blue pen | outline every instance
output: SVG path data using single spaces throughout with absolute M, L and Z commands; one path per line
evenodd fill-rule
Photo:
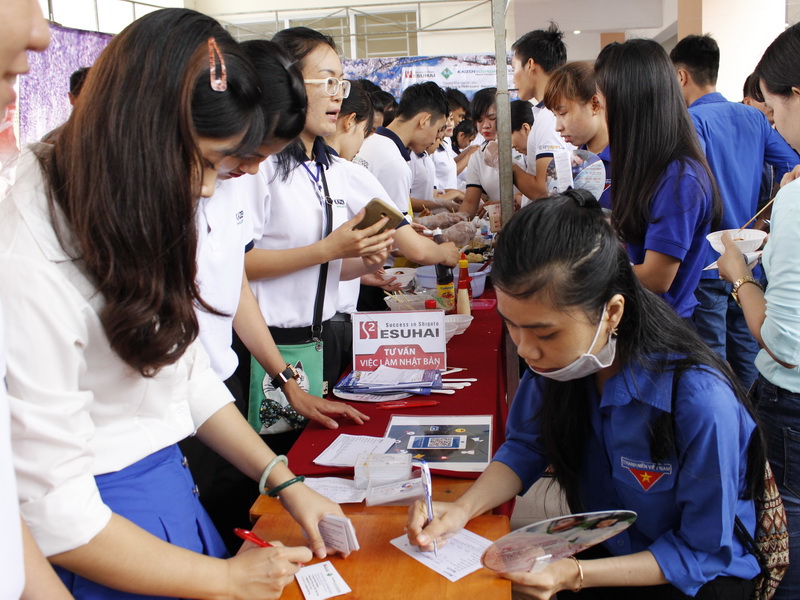
M 420 461 L 420 466 L 422 478 L 423 488 L 428 516 L 426 526 L 432 522 L 434 513 L 433 514 L 432 497 L 432 483 L 430 471 L 428 464 L 424 461 Z M 438 559 L 438 544 L 436 540 L 433 541 L 434 550 L 434 554 Z

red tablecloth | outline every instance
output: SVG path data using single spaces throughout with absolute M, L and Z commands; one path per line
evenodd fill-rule
M 505 377 L 502 338 L 502 322 L 494 309 L 473 311 L 474 319 L 466 332 L 451 339 L 447 346 L 447 363 L 449 367 L 462 367 L 466 370 L 449 377 L 476 377 L 478 381 L 452 395 L 437 395 L 433 397 L 441 402 L 436 406 L 391 411 L 375 409 L 371 403 L 355 402 L 350 403 L 371 418 L 365 425 L 357 425 L 350 421 L 340 421 L 340 427 L 335 430 L 329 430 L 314 422 L 310 422 L 288 455 L 290 467 L 293 473 L 312 476 L 352 474 L 352 468 L 338 468 L 315 465 L 312 461 L 341 434 L 383 436 L 392 414 L 413 415 L 478 415 L 489 414 L 493 416 L 493 451 L 497 450 L 504 440 L 507 411 Z M 465 473 L 435 469 L 439 474 L 472 479 L 477 478 L 478 473 Z M 481 298 L 494 298 L 493 290 L 488 289 Z

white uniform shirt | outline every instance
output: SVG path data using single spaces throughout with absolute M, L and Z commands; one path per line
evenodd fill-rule
M 378 198 L 388 202 L 392 202 L 388 194 L 379 181 L 363 165 L 340 159 L 335 162 L 333 168 L 353 171 L 351 182 L 357 182 L 357 187 L 347 191 L 348 216 L 353 217 L 371 198 Z M 341 313 L 352 314 L 356 312 L 360 289 L 360 278 L 340 281 L 337 307 L 336 312 Z
M 257 193 L 248 195 L 255 201 L 252 208 L 253 238 L 256 249 L 280 250 L 308 246 L 321 240 L 324 233 L 324 220 L 322 179 L 318 185 L 312 176 L 317 174 L 316 162 L 310 161 L 304 163 L 311 171 L 300 165 L 293 169 L 285 182 L 277 172 L 277 158 L 271 157 L 261 165 L 258 175 L 266 184 L 265 191 L 260 197 Z M 271 279 L 250 280 L 251 285 L 266 321 L 271 326 L 284 328 L 305 327 L 312 324 L 319 277 L 319 264 L 289 274 Z M 370 190 L 372 177 L 364 168 L 342 168 L 348 162 L 332 156 L 330 166 L 325 173 L 332 201 L 333 231 L 367 204 L 375 194 Z M 342 260 L 338 259 L 329 262 L 322 321 L 329 319 L 336 313 Z
M 22 594 L 24 586 L 24 572 L 23 553 L 16 479 L 13 467 L 10 432 L 8 400 L 5 381 L 5 359 L 2 346 L 3 335 L 2 316 L 0 312 L 0 564 L 3 570 L 3 575 L 0 579 L 0 599 L 18 599 Z
M 410 152 L 395 133 L 383 127 L 378 127 L 375 134 L 366 138 L 354 161 L 368 169 L 380 182 L 398 208 L 404 215 L 410 211 L 410 203 L 409 199 L 413 178 L 409 162 L 411 158 Z
M 433 200 L 434 196 L 436 179 L 435 166 L 432 158 L 426 151 L 421 154 L 412 153 L 410 163 L 412 174 L 412 183 L 410 193 L 412 198 L 420 200 Z
M 435 167 L 436 181 L 436 188 L 440 190 L 453 189 L 457 189 L 458 184 L 457 177 L 457 167 L 455 163 L 455 153 L 452 149 L 449 138 L 445 138 L 440 147 L 432 156 Z
M 232 347 L 232 323 L 239 304 L 244 267 L 244 255 L 252 241 L 252 229 L 246 207 L 247 201 L 246 194 L 251 187 L 244 182 L 250 178 L 256 183 L 263 183 L 263 179 L 248 175 L 219 183 L 212 197 L 199 199 L 197 214 L 198 242 L 198 271 L 197 276 L 202 298 L 213 307 L 228 316 L 217 316 L 198 308 L 196 312 L 200 327 L 199 337 L 210 359 L 212 368 L 223 381 L 232 376 L 238 364 L 238 359 Z
M 534 117 L 534 121 L 527 140 L 527 172 L 536 176 L 536 161 L 541 158 L 552 157 L 555 150 L 561 149 L 574 150 L 574 146 L 566 142 L 556 130 L 556 116 L 541 103 L 532 108 Z
M 482 189 L 487 195 L 489 200 L 500 200 L 500 193 L 499 170 L 486 164 L 485 159 L 485 153 L 487 142 L 479 150 L 474 152 L 470 157 L 467 166 L 463 171 L 467 173 L 465 179 L 467 188 L 472 187 L 477 187 Z M 524 167 L 524 157 L 519 153 L 512 149 L 512 159 L 514 163 Z M 518 193 L 517 187 L 513 187 L 513 194 Z
M 155 377 L 145 378 L 122 361 L 110 346 L 98 316 L 104 302 L 80 268 L 80 262 L 72 261 L 58 241 L 50 217 L 41 170 L 33 154 L 26 150 L 20 161 L 16 185 L 0 206 L 0 281 L 0 296 L 6 328 L 7 376 L 12 420 L 12 436 L 20 509 L 43 553 L 48 556 L 85 545 L 106 526 L 112 511 L 102 502 L 93 476 L 118 471 L 188 436 L 213 414 L 233 398 L 210 367 L 208 358 L 199 341 L 192 345 L 176 363 L 162 369 Z

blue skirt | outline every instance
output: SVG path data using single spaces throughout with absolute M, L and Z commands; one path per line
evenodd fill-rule
M 101 497 L 114 513 L 124 517 L 155 536 L 170 543 L 205 555 L 222 558 L 229 556 L 225 546 L 207 513 L 200 503 L 193 479 L 177 445 L 172 445 L 149 456 L 117 472 L 95 476 Z M 58 574 L 77 600 L 124 600 L 161 598 L 119 591 L 98 584 L 59 567 L 55 567 Z

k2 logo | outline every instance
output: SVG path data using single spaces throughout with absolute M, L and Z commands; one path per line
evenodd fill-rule
M 365 321 L 360 323 L 360 339 L 378 339 L 378 323 L 375 321 Z

